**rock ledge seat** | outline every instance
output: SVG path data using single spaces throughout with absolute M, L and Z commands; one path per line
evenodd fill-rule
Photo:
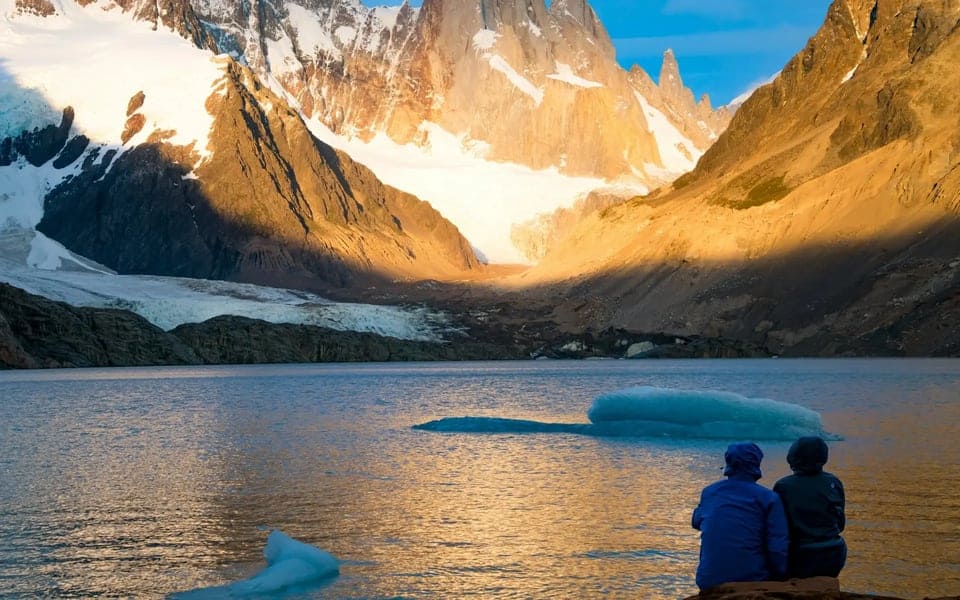
M 763 582 L 739 582 L 723 584 L 701 591 L 698 595 L 689 597 L 685 600 L 905 600 L 899 598 L 847 592 L 840 591 L 839 580 L 829 577 L 815 577 L 806 579 L 793 579 L 782 582 L 773 581 Z M 924 598 L 924 600 L 960 600 L 960 596 L 934 598 Z

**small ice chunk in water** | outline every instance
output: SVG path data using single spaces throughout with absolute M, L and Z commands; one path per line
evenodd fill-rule
M 171 595 L 171 600 L 226 598 L 239 598 L 274 593 L 323 580 L 339 574 L 339 561 L 331 554 L 316 547 L 294 539 L 279 530 L 274 530 L 269 535 L 263 553 L 267 563 L 266 567 L 252 577 L 226 585 L 199 589 Z

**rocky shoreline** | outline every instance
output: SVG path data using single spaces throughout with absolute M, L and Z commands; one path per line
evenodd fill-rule
M 221 364 L 418 361 L 635 358 L 704 358 L 769 356 L 761 350 L 735 340 L 636 333 L 615 329 L 574 335 L 560 331 L 553 322 L 524 318 L 507 309 L 510 318 L 475 312 L 462 316 L 462 333 L 444 342 L 411 341 L 362 332 L 340 331 L 312 325 L 277 324 L 241 317 L 225 316 L 164 331 L 130 310 L 76 307 L 31 294 L 7 284 L 0 284 L 0 368 L 44 368 Z

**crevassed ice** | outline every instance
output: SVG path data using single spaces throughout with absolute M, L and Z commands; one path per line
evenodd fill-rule
M 451 328 L 445 315 L 427 309 L 334 302 L 306 292 L 229 282 L 167 277 L 114 274 L 96 270 L 99 266 L 74 255 L 46 237 L 37 242 L 33 232 L 20 230 L 0 232 L 0 280 L 34 294 L 76 306 L 127 309 L 139 314 L 162 329 L 169 330 L 181 324 L 201 322 L 222 315 L 234 315 L 278 323 L 311 324 L 337 330 L 369 332 L 402 339 L 439 342 Z M 27 267 L 26 260 L 34 260 L 36 267 L 64 268 L 68 270 L 51 271 Z

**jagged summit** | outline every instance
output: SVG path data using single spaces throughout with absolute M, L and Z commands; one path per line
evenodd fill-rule
M 659 150 L 658 127 L 652 126 L 625 72 L 617 65 L 611 39 L 588 3 L 580 0 L 557 0 L 548 9 L 542 0 L 483 0 L 472 4 L 447 0 L 425 0 L 419 10 L 403 5 L 391 13 L 362 6 L 358 0 L 301 0 L 278 5 L 259 0 L 246 12 L 233 6 L 198 0 L 193 4 L 222 52 L 231 52 L 267 78 L 276 80 L 299 102 L 305 113 L 337 133 L 368 139 L 382 132 L 400 144 L 429 145 L 429 126 L 437 125 L 475 147 L 485 147 L 487 159 L 525 164 L 538 169 L 554 166 L 568 173 L 613 178 L 630 176 L 654 186 L 691 168 L 711 136 L 686 142 L 688 158 L 682 165 L 664 157 Z M 685 129 L 682 113 L 666 115 L 672 129 Z M 708 122 L 714 136 L 722 129 L 723 119 Z
M 693 93 L 684 86 L 677 60 L 672 50 L 668 48 L 664 53 L 662 64 L 659 76 L 659 86 L 662 92 L 676 99 L 689 94 L 692 103 Z

